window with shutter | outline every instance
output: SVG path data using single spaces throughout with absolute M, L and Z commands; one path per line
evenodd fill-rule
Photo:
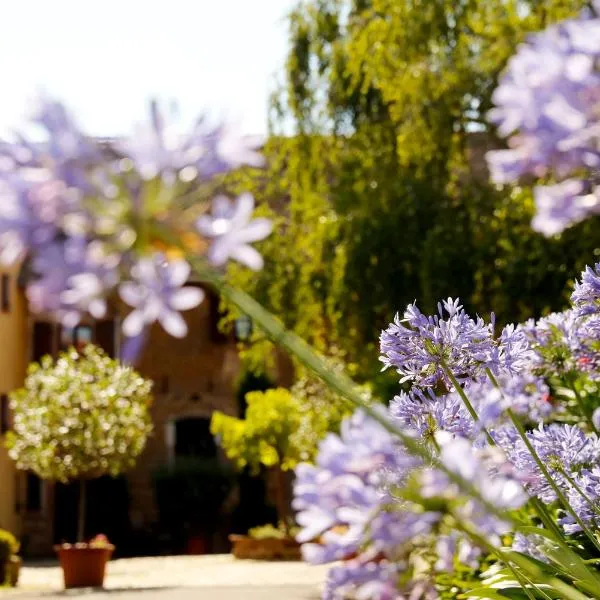
M 7 394 L 0 394 L 0 434 L 4 434 L 8 431 L 10 427 L 9 418 L 9 400 Z
M 0 308 L 2 312 L 10 312 L 10 301 L 11 297 L 10 282 L 10 276 L 7 274 L 2 274 L 0 277 Z

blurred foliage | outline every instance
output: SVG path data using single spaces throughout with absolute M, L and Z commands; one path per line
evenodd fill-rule
M 338 430 L 342 420 L 351 408 L 343 404 L 322 382 L 308 378 L 301 378 L 291 391 L 281 388 L 246 393 L 247 409 L 245 419 L 240 419 L 218 412 L 212 413 L 211 432 L 228 457 L 240 469 L 248 468 L 254 473 L 258 473 L 262 467 L 281 467 L 284 471 L 294 469 L 299 462 L 312 461 L 316 455 L 318 444 L 327 432 Z
M 11 457 L 20 469 L 32 471 L 42 478 L 65 482 L 76 479 L 94 478 L 106 474 L 116 476 L 133 465 L 145 446 L 146 440 L 152 429 L 149 411 L 152 382 L 145 379 L 132 368 L 121 364 L 93 345 L 86 345 L 81 354 L 73 348 L 60 354 L 55 361 L 51 356 L 42 357 L 41 363 L 32 363 L 29 367 L 23 388 L 14 391 L 10 396 L 13 413 L 13 429 L 7 433 L 6 442 Z
M 259 275 L 234 266 L 230 271 L 231 280 L 255 296 L 287 325 L 326 355 L 332 347 L 349 365 L 350 373 L 360 380 L 376 382 L 378 393 L 387 397 L 386 385 L 397 385 L 392 374 L 379 374 L 377 337 L 396 312 L 415 300 L 427 311 L 433 311 L 439 298 L 459 295 L 468 310 L 485 315 L 495 310 L 500 324 L 559 309 L 566 305 L 572 278 L 599 254 L 600 230 L 592 219 L 551 240 L 532 232 L 529 225 L 534 208 L 530 192 L 522 188 L 495 190 L 488 182 L 484 152 L 500 144 L 485 120 L 498 75 L 518 44 L 530 32 L 577 12 L 584 0 L 312 0 L 301 3 L 289 17 L 290 47 L 283 79 L 273 98 L 270 120 L 272 135 L 264 148 L 269 164 L 265 172 L 241 171 L 232 176 L 231 186 L 254 191 L 263 213 L 275 218 L 276 232 L 260 246 L 267 264 Z

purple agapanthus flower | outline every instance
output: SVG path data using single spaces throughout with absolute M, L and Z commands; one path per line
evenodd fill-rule
M 449 394 L 437 397 L 429 387 L 424 390 L 416 388 L 407 393 L 403 391 L 391 401 L 389 409 L 391 417 L 399 421 L 404 427 L 414 431 L 423 439 L 430 439 L 435 436 L 436 431 L 441 430 L 465 437 L 472 437 L 474 428 L 474 422 L 464 405 L 463 401 L 458 394 Z
M 593 268 L 587 265 L 581 275 L 581 279 L 576 282 L 571 298 L 577 316 L 584 316 L 600 314 L 600 263 L 596 263 Z
M 600 18 L 585 10 L 579 18 L 564 21 L 530 37 L 511 60 L 493 96 L 496 107 L 490 113 L 490 120 L 497 125 L 500 135 L 509 137 L 509 149 L 488 152 L 488 161 L 493 179 L 498 183 L 513 182 L 523 174 L 532 174 L 539 177 L 551 173 L 562 179 L 585 171 L 592 173 L 600 167 L 600 121 L 597 107 L 600 100 Z M 539 187 L 536 191 L 537 214 L 533 222 L 533 227 L 548 235 L 554 234 L 589 215 L 600 213 L 598 183 L 591 177 L 584 179 L 569 179 L 550 186 Z
M 78 323 L 83 313 L 88 313 L 98 320 L 106 316 L 107 308 L 105 295 L 107 290 L 113 289 L 119 280 L 117 270 L 120 258 L 116 255 L 105 255 L 97 242 L 89 244 L 85 238 L 68 238 L 63 241 L 54 241 L 45 245 L 40 252 L 32 257 L 29 267 L 32 278 L 26 290 L 27 297 L 34 312 L 53 315 L 61 320 L 66 326 L 73 326 Z
M 490 358 L 494 352 L 493 327 L 479 318 L 475 320 L 468 316 L 458 301 L 450 298 L 438 304 L 438 315 L 428 317 L 423 315 L 415 304 L 409 305 L 402 318 L 398 314 L 393 322 L 380 336 L 381 360 L 386 368 L 393 367 L 401 376 L 401 382 L 409 381 L 421 386 L 435 386 L 439 381 L 452 385 L 443 367 L 449 368 L 459 381 L 475 378 L 490 364 Z
M 218 196 L 213 200 L 212 213 L 201 216 L 197 221 L 196 225 L 198 230 L 202 235 L 211 240 L 208 257 L 213 265 L 222 266 L 231 258 L 257 271 L 263 267 L 263 257 L 249 244 L 266 238 L 272 232 L 272 222 L 264 218 L 251 219 L 254 208 L 254 200 L 251 194 L 246 193 L 241 195 L 233 202 L 225 196 Z
M 469 440 L 459 437 L 454 437 L 444 432 L 436 437 L 441 450 L 439 458 L 445 467 L 471 484 L 485 500 L 500 510 L 511 510 L 519 508 L 527 502 L 528 497 L 513 466 L 508 462 L 503 452 L 498 448 L 479 449 Z M 499 542 L 499 537 L 510 530 L 509 524 L 486 510 L 483 504 L 474 498 L 466 497 L 454 512 L 476 527 L 480 533 L 494 543 Z M 457 486 L 451 482 L 447 474 L 440 469 L 432 467 L 421 471 L 418 476 L 423 497 L 428 498 L 441 497 L 447 499 L 459 498 L 460 494 Z
M 84 134 L 64 106 L 55 100 L 42 97 L 30 121 L 42 132 L 35 141 L 19 132 L 11 142 L 0 141 L 0 263 L 23 263 L 27 297 L 32 309 L 74 325 L 85 311 L 96 319 L 106 316 L 108 296 L 119 286 L 120 297 L 134 309 L 124 321 L 124 331 L 130 342 L 128 347 L 139 346 L 147 325 L 158 320 L 169 334 L 182 337 L 188 328 L 178 311 L 194 307 L 202 300 L 202 290 L 182 287 L 189 275 L 189 266 L 184 261 L 167 261 L 156 250 L 172 247 L 176 238 L 199 251 L 209 246 L 209 261 L 220 266 L 234 258 L 258 270 L 263 260 L 249 244 L 267 236 L 272 229 L 268 219 L 251 219 L 253 199 L 243 194 L 235 205 L 217 199 L 213 216 L 203 220 L 205 239 L 201 239 L 181 211 L 192 194 L 197 194 L 198 205 L 209 203 L 208 190 L 211 176 L 245 164 L 257 166 L 263 163 L 254 141 L 238 135 L 233 128 L 222 125 L 211 128 L 200 118 L 188 134 L 176 131 L 159 110 L 157 103 L 152 104 L 150 126 L 143 128 L 135 139 L 102 140 Z
M 600 441 L 595 434 L 587 434 L 577 426 L 556 424 L 545 425 L 541 424 L 536 428 L 527 434 L 528 438 L 539 457 L 543 462 L 556 483 L 564 492 L 568 491 L 570 486 L 563 474 L 563 470 L 568 474 L 575 473 L 588 466 L 595 464 L 600 459 Z M 549 503 L 556 500 L 556 493 L 537 465 L 534 458 L 529 451 L 519 436 L 512 436 L 512 439 L 498 438 L 498 442 L 504 449 L 508 458 L 521 475 L 529 492 L 533 495 L 537 496 L 544 502 Z
M 527 535 L 517 532 L 514 537 L 512 546 L 512 550 L 525 554 L 543 562 L 549 563 L 549 560 L 543 550 L 544 546 L 548 544 L 548 540 L 539 535 L 533 534 Z
M 405 596 L 399 589 L 400 565 L 386 561 L 377 563 L 354 560 L 332 568 L 329 572 L 322 596 L 322 600 L 345 600 L 350 595 L 358 600 L 402 600 Z
M 330 434 L 321 442 L 316 465 L 302 464 L 297 467 L 293 506 L 297 511 L 297 521 L 302 529 L 297 539 L 304 543 L 302 550 L 305 560 L 314 563 L 323 563 L 356 557 L 356 564 L 367 570 L 377 570 L 384 560 L 396 557 L 403 546 L 428 535 L 442 516 L 434 511 L 413 511 L 395 499 L 388 485 L 391 478 L 395 485 L 419 464 L 418 460 L 406 454 L 398 442 L 383 426 L 359 411 L 343 422 L 340 435 Z M 363 579 L 354 572 L 339 571 L 333 567 L 326 597 L 341 598 L 349 586 L 358 593 L 364 593 Z M 377 575 L 368 589 L 375 593 L 374 583 L 381 582 L 381 575 Z M 320 543 L 311 543 L 317 536 Z M 391 591 L 396 591 L 396 580 Z M 375 595 L 370 598 L 388 597 Z
M 33 125 L 41 128 L 45 135 L 39 139 L 32 141 L 22 134 L 18 134 L 15 142 L 0 142 L 0 172 L 8 173 L 21 169 L 43 173 L 45 177 L 60 181 L 67 187 L 87 192 L 93 191 L 91 176 L 97 167 L 104 164 L 101 148 L 93 138 L 84 134 L 73 117 L 63 104 L 51 98 L 43 96 L 36 100 L 29 119 Z
M 196 287 L 183 287 L 190 275 L 190 267 L 184 260 L 169 261 L 159 253 L 151 257 L 140 259 L 131 270 L 133 280 L 120 283 L 119 294 L 122 300 L 134 309 L 123 321 L 123 332 L 127 337 L 134 338 L 140 335 L 146 326 L 158 321 L 169 334 L 175 337 L 184 337 L 187 332 L 187 326 L 179 311 L 191 309 L 200 304 L 204 297 L 204 292 Z
M 567 483 L 567 498 L 572 508 L 577 515 L 585 524 L 591 526 L 595 531 L 600 525 L 600 467 L 595 465 L 590 468 L 585 468 L 577 473 L 573 473 L 572 477 L 577 486 Z M 567 514 L 561 519 L 561 523 L 565 531 L 570 534 L 581 532 L 581 527 L 571 514 Z
M 175 119 L 166 119 L 157 102 L 153 101 L 151 105 L 150 122 L 139 126 L 132 137 L 116 142 L 116 149 L 132 161 L 136 169 L 145 181 L 160 176 L 165 183 L 171 184 L 178 178 L 185 182 L 201 177 L 208 178 L 244 164 L 259 166 L 263 164 L 263 157 L 256 151 L 257 139 L 236 135 L 236 129 L 223 125 L 211 129 L 207 126 L 206 119 L 202 117 L 197 120 L 190 132 L 184 133 L 176 127 Z
M 467 538 L 462 534 L 454 531 L 449 535 L 443 535 L 438 537 L 436 544 L 436 553 L 438 558 L 434 566 L 435 570 L 439 572 L 454 572 L 456 561 L 460 564 L 475 568 L 479 567 L 482 550 L 476 546 Z
M 23 259 L 28 252 L 33 252 L 51 242 L 58 236 L 62 219 L 72 209 L 73 196 L 63 182 L 51 179 L 31 180 L 19 178 L 12 174 L 0 175 L 0 263 L 11 264 Z
M 584 220 L 591 215 L 600 214 L 600 186 L 594 186 L 581 180 L 570 178 L 553 185 L 536 186 L 534 193 L 536 213 L 532 221 L 532 228 L 548 237 L 562 232 L 566 227 Z

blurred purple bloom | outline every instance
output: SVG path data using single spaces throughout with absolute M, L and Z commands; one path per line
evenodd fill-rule
M 507 69 L 492 98 L 496 106 L 489 114 L 490 120 L 497 125 L 500 135 L 509 137 L 509 149 L 488 152 L 488 160 L 493 180 L 500 184 L 514 181 L 526 173 L 541 177 L 551 172 L 561 178 L 582 170 L 597 170 L 600 166 L 600 122 L 597 108 L 600 101 L 600 72 L 597 67 L 600 59 L 600 20 L 587 11 L 578 18 L 564 21 L 530 37 L 509 62 Z M 538 211 L 533 223 L 534 228 L 549 236 L 590 215 L 600 213 L 598 191 L 593 181 L 586 182 L 570 179 L 552 186 L 543 186 L 536 189 L 536 202 Z
M 398 590 L 399 576 L 399 566 L 386 561 L 377 563 L 352 560 L 330 569 L 322 596 L 322 600 L 344 600 L 350 597 L 360 600 L 402 600 L 405 596 Z
M 320 535 L 321 544 L 304 543 L 303 550 L 304 559 L 315 563 L 332 562 L 358 553 L 362 555 L 382 553 L 391 557 L 398 547 L 421 535 L 427 534 L 440 517 L 439 513 L 431 512 L 418 513 L 406 510 L 394 501 L 387 487 L 391 471 L 395 483 L 401 480 L 420 462 L 404 452 L 395 439 L 384 427 L 359 411 L 343 422 L 340 435 L 330 434 L 321 442 L 316 465 L 300 464 L 296 470 L 293 507 L 297 511 L 297 521 L 302 529 L 297 539 L 302 542 L 309 542 Z
M 547 236 L 555 235 L 563 231 L 566 227 L 584 220 L 591 215 L 600 214 L 600 187 L 596 186 L 592 188 L 579 179 L 568 179 L 553 185 L 537 186 L 534 191 L 535 201 L 537 211 L 532 222 L 533 229 Z
M 529 499 L 514 470 L 500 449 L 496 448 L 479 449 L 469 440 L 444 434 L 436 437 L 441 448 L 440 460 L 446 468 L 472 484 L 485 500 L 499 509 L 511 510 L 521 507 Z M 510 529 L 509 524 L 488 513 L 481 503 L 472 498 L 465 498 L 456 511 L 465 521 L 474 525 L 482 535 L 495 542 Z M 448 499 L 461 497 L 459 491 L 444 472 L 435 468 L 429 468 L 419 472 L 419 480 L 423 497 L 428 498 L 440 497 Z
M 0 171 L 10 172 L 16 169 L 34 169 L 44 172 L 46 176 L 61 181 L 68 187 L 88 192 L 92 189 L 90 170 L 103 163 L 102 153 L 96 141 L 82 132 L 71 115 L 61 102 L 41 95 L 36 101 L 30 117 L 31 123 L 42 129 L 45 135 L 42 139 L 30 141 L 20 134 L 14 143 L 0 142 Z
M 237 136 L 234 129 L 226 126 L 220 126 L 211 130 L 207 127 L 204 116 L 198 119 L 189 133 L 182 133 L 176 126 L 173 118 L 169 121 L 164 116 L 157 102 L 153 101 L 150 108 L 150 122 L 137 127 L 133 136 L 117 143 L 116 147 L 123 155 L 131 160 L 141 177 L 146 180 L 161 176 L 164 182 L 170 184 L 178 178 L 185 183 L 201 177 L 207 178 L 245 164 L 259 166 L 263 164 L 262 156 L 256 151 L 257 139 Z
M 263 265 L 263 260 L 260 254 L 249 244 L 266 238 L 272 232 L 272 224 L 270 220 L 263 218 L 251 219 L 254 208 L 254 200 L 251 194 L 246 193 L 241 195 L 236 199 L 235 203 L 225 196 L 218 196 L 213 200 L 212 215 L 202 215 L 196 222 L 198 231 L 204 236 L 212 240 L 208 256 L 211 263 L 217 266 L 221 266 L 226 263 L 229 258 L 234 259 L 254 270 L 260 270 Z
M 544 553 L 542 549 L 548 542 L 542 536 L 534 534 L 530 535 L 525 535 L 519 532 L 517 532 L 514 537 L 512 546 L 512 550 L 525 554 L 543 562 L 549 563 L 549 560 Z
M 84 238 L 68 238 L 62 242 L 56 241 L 46 244 L 32 257 L 29 268 L 33 277 L 28 286 L 26 292 L 31 308 L 34 312 L 50 314 L 69 326 L 74 326 L 80 319 L 83 313 L 88 312 L 95 318 L 103 318 L 106 314 L 106 294 L 118 283 L 117 266 L 119 257 L 105 257 L 96 244 L 88 244 Z
M 264 141 L 261 136 L 243 136 L 239 134 L 239 129 L 226 123 L 215 128 L 205 134 L 205 142 L 207 151 L 198 164 L 199 171 L 205 177 L 210 177 L 246 165 L 259 168 L 265 164 L 264 158 L 258 150 Z
M 61 222 L 71 205 L 71 198 L 63 182 L 53 180 L 27 181 L 11 175 L 0 176 L 0 263 L 11 264 L 21 259 L 29 252 L 35 252 L 40 248 L 53 241 L 58 235 Z
M 421 386 L 435 386 L 440 380 L 450 385 L 448 378 L 443 369 L 443 362 L 461 382 L 478 376 L 489 363 L 493 350 L 493 332 L 491 324 L 487 324 L 479 317 L 475 320 L 468 316 L 458 301 L 450 298 L 438 304 L 438 315 L 428 317 L 422 314 L 415 304 L 409 305 L 401 319 L 397 314 L 394 321 L 380 336 L 381 360 L 385 368 L 394 367 L 401 376 L 401 382 L 409 381 Z
M 148 258 L 142 258 L 131 268 L 131 274 L 134 280 L 121 283 L 119 287 L 119 294 L 123 301 L 134 309 L 123 322 L 123 331 L 126 336 L 132 338 L 140 335 L 146 326 L 158 321 L 169 334 L 175 337 L 184 337 L 187 332 L 187 325 L 178 311 L 191 309 L 200 304 L 204 297 L 204 293 L 201 289 L 193 287 L 181 287 L 187 282 L 190 272 L 190 266 L 184 260 L 167 261 L 161 253 Z

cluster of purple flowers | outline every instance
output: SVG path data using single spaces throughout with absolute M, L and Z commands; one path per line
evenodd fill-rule
M 360 412 L 343 424 L 340 436 L 331 434 L 322 442 L 316 464 L 299 466 L 294 495 L 305 559 L 315 563 L 345 561 L 332 569 L 324 598 L 343 598 L 351 590 L 359 597 L 379 599 L 405 597 L 415 585 L 422 594 L 434 593 L 436 573 L 453 570 L 458 563 L 476 568 L 488 551 L 477 539 L 499 548 L 514 526 L 510 514 L 533 498 L 560 512 L 557 523 L 568 536 L 583 536 L 583 527 L 600 527 L 600 442 L 590 418 L 597 399 L 587 406 L 567 399 L 563 388 L 571 388 L 571 395 L 597 389 L 589 355 L 599 352 L 600 329 L 594 326 L 600 312 L 600 264 L 586 270 L 574 289 L 572 309 L 517 326 L 506 326 L 496 338 L 491 324 L 469 317 L 456 299 L 440 303 L 438 316 L 426 317 L 413 305 L 381 335 L 382 362 L 398 371 L 402 383 L 411 387 L 395 396 L 383 416 L 390 425 L 389 429 Z M 545 562 L 550 560 L 543 551 L 553 545 L 538 535 L 514 533 L 513 549 Z M 396 425 L 423 450 L 413 457 L 390 430 Z M 415 572 L 412 556 L 432 557 L 426 570 Z M 518 417 L 526 431 L 521 434 L 513 420 Z M 475 541 L 467 534 L 469 529 L 479 536 Z
M 392 324 L 382 332 L 380 339 L 381 359 L 385 368 L 394 367 L 401 376 L 400 383 L 408 382 L 421 387 L 429 387 L 443 384 L 449 387 L 453 385 L 449 373 L 461 382 L 477 379 L 485 374 L 485 369 L 490 369 L 494 374 L 519 372 L 522 365 L 526 363 L 530 349 L 523 332 L 511 326 L 504 329 L 498 339 L 494 339 L 494 321 L 487 323 L 480 317 L 473 319 L 464 310 L 458 299 L 449 298 L 438 304 L 438 315 L 425 316 L 414 303 L 408 306 L 402 318 L 398 314 Z
M 501 135 L 509 138 L 509 149 L 488 152 L 488 160 L 493 180 L 501 184 L 514 181 L 525 173 L 540 177 L 552 173 L 560 179 L 556 184 L 538 186 L 535 190 L 536 213 L 532 227 L 547 235 L 555 234 L 590 215 L 600 213 L 600 181 L 597 176 L 600 164 L 600 18 L 590 10 L 585 10 L 578 18 L 566 20 L 530 37 L 511 60 L 493 96 L 495 107 L 489 115 Z
M 248 193 L 233 201 L 222 195 L 212 200 L 206 190 L 210 179 L 241 165 L 261 166 L 262 158 L 256 150 L 257 140 L 239 137 L 234 130 L 223 125 L 212 127 L 201 117 L 186 134 L 167 121 L 156 103 L 152 103 L 150 123 L 140 126 L 132 137 L 109 141 L 96 139 L 84 134 L 62 104 L 43 98 L 32 117 L 32 124 L 46 133 L 43 139 L 32 141 L 23 133 L 0 145 L 0 261 L 5 264 L 22 263 L 27 275 L 27 296 L 33 310 L 50 314 L 73 326 L 88 311 L 95 319 L 105 316 L 108 298 L 116 293 L 133 309 L 124 322 L 124 333 L 135 341 L 156 320 L 173 336 L 182 337 L 188 329 L 179 311 L 191 309 L 202 301 L 201 290 L 184 287 L 190 276 L 190 268 L 170 240 L 187 241 L 187 248 L 217 268 L 232 258 L 254 269 L 262 268 L 262 257 L 248 244 L 264 239 L 272 230 L 268 219 L 252 219 L 254 200 Z M 188 223 L 182 218 L 184 206 L 193 197 L 198 220 Z

